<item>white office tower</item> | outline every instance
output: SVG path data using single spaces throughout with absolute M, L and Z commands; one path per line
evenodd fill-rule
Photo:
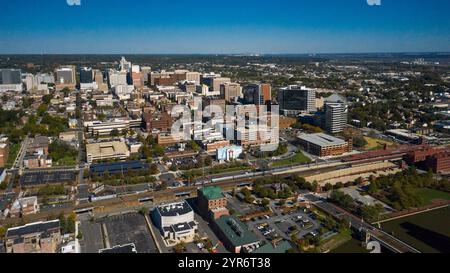
M 108 75 L 109 83 L 110 87 L 112 88 L 118 85 L 127 85 L 127 72 L 125 71 L 117 71 L 113 69 L 111 69 L 108 71 Z
M 325 130 L 329 133 L 338 133 L 343 131 L 347 124 L 348 114 L 348 106 L 345 99 L 341 96 L 337 95 L 333 95 L 325 100 L 325 104 L 324 109 L 325 111 L 324 115 L 324 119 Z
M 123 71 L 129 71 L 132 67 L 132 66 L 131 62 L 129 62 L 124 58 L 126 57 L 122 57 L 120 63 L 120 70 Z

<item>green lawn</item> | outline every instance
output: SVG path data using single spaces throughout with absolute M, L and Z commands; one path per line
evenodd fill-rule
M 450 253 L 450 207 L 426 212 L 403 218 L 385 222 L 381 224 L 383 230 L 389 233 L 410 244 L 422 252 L 429 253 L 438 253 L 436 252 L 446 253 Z
M 297 152 L 293 157 L 282 160 L 276 161 L 272 163 L 272 167 L 281 167 L 290 165 L 303 164 L 310 163 L 311 161 L 311 159 L 307 157 L 301 152 Z
M 423 189 L 419 189 L 418 192 L 419 196 L 421 196 L 425 203 L 425 205 L 431 204 L 433 200 L 438 199 L 446 200 L 450 200 L 450 193 L 445 192 L 427 188 L 421 188 Z
M 6 168 L 11 168 L 13 165 L 19 151 L 21 146 L 21 144 L 14 144 L 10 146 L 9 149 L 8 162 L 7 160 Z
M 71 157 L 72 156 L 67 156 L 53 163 L 54 166 L 76 166 L 77 164 L 77 158 Z

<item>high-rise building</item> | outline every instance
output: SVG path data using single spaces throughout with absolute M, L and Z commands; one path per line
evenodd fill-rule
M 21 78 L 21 70 L 15 69 L 0 69 L 0 84 L 9 85 L 13 85 L 20 84 L 22 83 Z
M 139 65 L 133 65 L 131 74 L 132 84 L 136 87 L 140 87 L 143 85 L 142 78 L 141 70 Z
M 201 80 L 200 81 L 201 75 L 201 74 L 197 72 L 187 72 L 186 75 L 186 80 L 189 81 L 195 82 L 196 84 L 200 84 Z
M 80 69 L 80 84 L 89 84 L 93 82 L 94 82 L 94 76 L 92 68 L 84 67 Z
M 344 104 L 340 103 L 326 103 L 325 106 L 325 128 L 327 132 L 332 133 L 337 133 L 342 132 L 345 127 L 347 123 L 347 118 L 346 107 Z
M 209 74 L 205 74 L 201 75 L 200 79 L 200 83 L 203 85 L 206 85 L 210 87 L 211 89 L 213 86 L 213 80 L 216 78 L 222 77 L 221 76 L 220 74 L 210 73 Z
M 67 67 L 62 67 L 56 70 L 56 84 L 75 84 L 76 82 L 76 76 L 75 67 L 71 66 L 65 66 Z
M 303 86 L 300 87 L 295 85 L 292 85 L 285 88 L 280 89 L 278 95 L 278 101 L 281 111 L 286 115 L 297 115 L 304 112 L 311 113 L 316 111 L 316 93 L 315 89 L 307 88 Z
M 228 102 L 232 102 L 236 99 L 234 98 L 241 98 L 242 96 L 242 88 L 240 84 L 236 83 L 232 83 L 226 82 L 220 86 L 220 90 L 221 98 L 225 99 Z
M 56 90 L 61 90 L 65 88 L 74 89 L 76 88 L 76 70 L 74 66 L 64 66 L 66 67 L 61 67 L 55 70 L 56 78 Z
M 132 66 L 131 62 L 130 62 L 125 59 L 125 57 L 122 57 L 120 61 L 120 70 L 123 71 L 127 71 L 131 70 Z
M 141 71 L 142 81 L 144 85 L 148 85 L 148 84 L 150 81 L 151 67 L 145 66 L 143 67 L 141 67 Z
M 245 86 L 244 85 L 243 91 L 245 102 L 248 104 L 263 105 L 271 101 L 271 88 L 270 84 L 250 84 Z
M 19 92 L 23 89 L 21 77 L 21 70 L 13 69 L 0 69 L 0 91 L 15 91 Z
M 217 77 L 212 79 L 212 86 L 209 86 L 212 88 L 211 91 L 218 92 L 220 92 L 220 86 L 225 83 L 230 83 L 231 81 L 231 79 L 229 78 L 221 77 Z
M 347 124 L 348 116 L 348 106 L 345 99 L 341 96 L 335 94 L 325 99 L 324 113 L 323 118 L 324 116 L 324 127 L 327 132 L 332 134 L 342 132 Z
M 127 76 L 127 72 L 125 71 L 118 71 L 111 69 L 108 72 L 108 78 L 110 87 L 112 88 L 118 85 L 128 85 Z
M 108 90 L 108 85 L 105 83 L 104 78 L 103 72 L 99 70 L 94 70 L 94 80 L 98 89 L 99 90 L 103 92 L 107 92 Z

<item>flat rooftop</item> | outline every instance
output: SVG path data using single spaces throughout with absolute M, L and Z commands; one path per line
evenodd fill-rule
M 323 147 L 341 145 L 346 144 L 346 141 L 343 140 L 333 136 L 322 133 L 318 133 L 316 134 L 302 134 L 297 137 L 302 140 L 303 140 L 318 146 Z
M 232 216 L 225 215 L 215 220 L 216 225 L 219 227 L 222 232 L 229 240 L 235 247 L 247 245 L 254 243 L 259 242 L 259 240 L 255 234 L 251 232 L 245 224 L 236 217 Z
M 161 205 L 157 207 L 156 208 L 161 215 L 161 216 L 166 217 L 170 217 L 183 215 L 193 211 L 189 204 L 185 201 L 181 202 L 175 203 L 173 203 L 165 205 Z
M 60 221 L 58 220 L 53 220 L 54 221 L 32 223 L 22 226 L 12 228 L 8 229 L 5 237 L 7 238 L 16 237 L 21 237 L 25 235 L 37 233 L 43 233 L 49 230 L 58 229 L 60 228 Z
M 101 143 L 87 144 L 86 147 L 87 154 L 91 154 L 95 156 L 105 156 L 117 154 L 127 154 L 128 150 L 127 145 L 123 142 L 118 141 L 114 141 L 112 142 L 105 142 Z
M 200 190 L 205 197 L 209 200 L 213 200 L 225 198 L 220 187 L 216 186 L 211 186 L 209 187 L 205 187 Z

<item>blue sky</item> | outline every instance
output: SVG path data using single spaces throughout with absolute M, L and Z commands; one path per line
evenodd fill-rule
M 0 19 L 0 53 L 141 53 L 152 54 L 175 53 L 327 53 L 450 51 L 450 0 L 381 0 L 381 6 L 369 6 L 366 0 L 230 0 L 223 1 L 185 0 L 81 0 L 81 6 L 69 6 L 65 0 L 21 0 L 17 1 L 2 1 L 2 15 Z

